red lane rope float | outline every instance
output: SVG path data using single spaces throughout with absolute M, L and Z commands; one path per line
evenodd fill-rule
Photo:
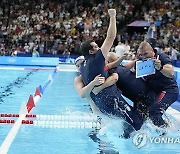
M 0 120 L 0 124 L 14 124 L 15 122 L 15 120 Z M 32 120 L 22 120 L 21 124 L 33 124 L 35 122 Z
M 0 124 L 14 124 L 15 122 L 15 120 L 0 120 Z
M 33 124 L 34 123 L 33 120 L 22 120 L 22 124 Z
M 3 118 L 10 117 L 14 118 L 19 117 L 19 114 L 2 114 L 4 113 L 0 114 L 0 117 L 5 117 Z M 36 118 L 36 114 L 26 114 L 26 116 L 24 117 L 29 118 Z

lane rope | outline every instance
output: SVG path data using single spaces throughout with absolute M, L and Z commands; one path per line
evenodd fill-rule
M 22 123 L 22 120 L 25 119 L 26 114 L 30 113 L 30 111 L 31 111 L 33 107 L 35 107 L 36 104 L 39 100 L 42 95 L 49 84 L 50 83 L 52 82 L 52 77 L 50 80 L 49 78 L 47 82 L 44 87 L 43 85 L 42 94 L 39 87 L 36 88 L 36 91 L 34 95 L 35 96 L 31 95 L 30 94 L 29 99 L 26 105 L 24 102 L 21 105 L 21 106 L 18 119 L 17 120 L 14 124 L 13 126 L 4 140 L 0 147 L 0 153 L 3 154 L 7 154 L 7 151 L 8 153 L 10 147 L 18 132 Z M 54 75 L 53 78 L 59 69 L 59 67 L 56 67 L 53 73 Z

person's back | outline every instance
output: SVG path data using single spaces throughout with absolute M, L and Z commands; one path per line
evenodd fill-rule
M 104 72 L 105 60 L 100 49 L 99 49 L 96 54 L 95 54 L 88 56 L 88 59 L 84 61 L 81 65 L 80 69 L 81 75 L 83 79 L 85 85 L 89 84 L 94 78 L 94 76 L 96 76 L 100 74 L 106 78 L 108 77 L 108 73 L 109 72 L 105 71 Z M 100 109 L 103 112 L 109 108 L 110 109 L 112 109 L 113 108 L 108 106 L 112 104 L 111 99 L 106 99 L 108 96 L 108 98 L 116 96 L 120 96 L 120 90 L 119 92 L 115 84 L 102 90 L 99 94 L 95 95 L 91 92 L 91 96 L 92 98 L 96 103 L 96 104 Z M 105 103 L 102 103 L 103 102 Z
M 117 87 L 121 90 L 123 95 L 130 99 L 131 101 L 135 103 L 142 102 L 144 104 L 149 105 L 149 103 L 154 102 L 154 101 L 156 98 L 156 94 L 149 88 L 148 88 L 147 84 L 144 80 L 140 78 L 136 78 L 136 77 L 135 73 L 134 73 L 125 67 L 121 65 L 117 67 L 115 72 L 118 73 L 119 77 L 117 83 L 116 82 Z
M 85 79 L 86 84 L 87 84 L 95 78 L 95 76 L 99 75 L 100 74 L 105 77 L 107 78 L 108 72 L 106 71 L 104 71 L 105 61 L 105 59 L 103 55 L 102 56 L 102 52 L 101 49 L 99 49 L 96 54 L 89 55 L 87 56 L 89 57 L 85 56 L 85 60 L 83 64 L 81 66 L 81 70 L 80 68 L 81 74 L 85 74 L 83 76 L 84 81 Z

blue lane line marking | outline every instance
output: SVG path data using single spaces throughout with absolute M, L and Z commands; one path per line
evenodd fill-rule
M 43 96 L 43 91 L 44 93 L 42 86 L 41 85 L 39 86 L 40 92 Z
M 42 95 L 49 84 L 50 84 L 52 80 L 50 80 L 48 80 L 46 84 L 42 87 L 40 84 L 39 88 Z M 54 77 L 57 73 L 57 69 L 55 68 L 52 75 L 52 79 L 54 78 Z
M 52 80 L 48 80 L 48 81 L 43 87 L 43 93 L 47 87 L 51 81 Z

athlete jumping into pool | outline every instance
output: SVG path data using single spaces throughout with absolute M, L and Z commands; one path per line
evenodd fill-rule
M 81 47 L 82 55 L 84 55 L 85 59 L 85 61 L 81 64 L 80 71 L 82 79 L 84 84 L 87 85 L 93 81 L 96 76 L 100 75 L 106 78 L 108 77 L 108 72 L 104 70 L 105 63 L 105 59 L 107 56 L 116 36 L 116 10 L 114 9 L 109 9 L 108 12 L 110 16 L 110 22 L 109 27 L 107 32 L 107 36 L 103 44 L 100 49 L 98 46 L 93 40 L 88 40 L 83 43 L 82 43 Z M 138 117 L 136 112 L 134 110 L 124 99 L 121 95 L 121 93 L 117 88 L 115 84 L 111 86 L 104 89 L 99 93 L 96 96 L 92 91 L 90 94 L 91 97 L 94 102 L 101 112 L 107 115 L 111 115 L 122 118 L 123 119 L 133 126 L 136 130 L 140 129 L 142 125 L 142 120 Z M 118 77 L 118 75 L 115 76 Z

